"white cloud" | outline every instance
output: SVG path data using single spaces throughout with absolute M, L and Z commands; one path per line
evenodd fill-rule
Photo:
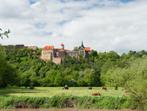
M 46 44 L 52 44 L 58 46 L 62 42 L 64 42 L 67 48 L 72 48 L 77 45 L 84 41 L 86 45 L 98 50 L 98 51 L 115 50 L 120 52 L 130 50 L 138 50 L 147 49 L 147 45 L 146 43 L 147 39 L 147 35 L 146 31 L 147 27 L 147 12 L 146 14 L 147 6 L 147 0 L 139 0 L 133 1 L 129 3 L 123 3 L 118 0 L 81 0 L 77 1 L 71 0 L 72 1 L 66 0 L 36 0 L 38 1 L 33 0 L 33 4 L 30 4 L 28 0 L 13 0 L 13 2 L 10 0 L 0 0 L 0 27 L 5 28 L 10 28 L 11 32 L 10 39 L 0 40 L 0 43 L 5 44 L 18 44 L 35 45 L 42 46 Z

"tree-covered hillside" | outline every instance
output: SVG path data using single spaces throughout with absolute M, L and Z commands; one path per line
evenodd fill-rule
M 113 74 L 116 75 L 115 72 L 117 69 L 121 69 L 128 68 L 131 64 L 131 63 L 136 61 L 138 58 L 143 59 L 147 54 L 147 52 L 143 51 L 138 52 L 132 51 L 131 51 L 127 54 L 118 55 L 116 52 L 112 51 L 108 52 L 98 53 L 94 50 L 90 55 L 88 59 L 82 58 L 82 57 L 79 59 L 68 57 L 64 60 L 63 64 L 59 65 L 49 62 L 45 62 L 40 59 L 41 49 L 34 50 L 26 48 L 24 48 L 18 49 L 14 47 L 8 48 L 10 47 L 6 47 L 6 53 L 7 57 L 6 58 L 9 64 L 13 65 L 13 66 L 16 70 L 17 76 L 18 82 L 17 80 L 17 85 L 22 86 L 27 86 L 31 85 L 38 86 L 63 86 L 66 84 L 70 86 L 97 86 L 106 85 L 110 86 L 109 81 L 107 83 L 107 79 L 110 80 L 109 77 L 109 72 L 110 74 L 112 69 L 113 70 Z M 118 84 L 118 86 L 120 85 L 122 84 Z M 112 81 L 111 84 L 112 86 Z

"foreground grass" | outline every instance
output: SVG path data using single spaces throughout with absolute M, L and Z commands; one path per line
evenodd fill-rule
M 131 110 L 127 109 L 119 110 L 107 110 L 93 109 L 75 109 L 70 108 L 66 109 L 14 109 L 0 110 L 1 111 L 140 111 L 138 110 Z
M 5 96 L 1 97 L 0 95 L 0 108 L 81 108 L 92 109 L 90 108 L 99 109 L 123 109 L 134 108 L 134 106 L 132 103 L 131 99 L 130 99 L 127 97 L 118 97 L 100 96 L 96 97 L 92 96 L 61 96 L 43 97 L 30 97 L 24 96 L 20 97 L 14 96 Z
M 119 88 L 118 90 L 114 90 L 114 88 L 110 87 L 105 91 L 104 89 L 103 91 L 101 87 L 95 87 L 91 90 L 90 90 L 86 87 L 70 87 L 69 90 L 63 90 L 62 87 L 35 87 L 34 89 L 18 88 L 12 88 L 0 89 L 0 95 L 13 96 L 17 96 L 21 97 L 19 96 L 39 97 L 43 97 L 60 96 L 64 96 L 62 95 L 69 96 L 69 95 L 76 96 L 92 96 L 93 93 L 97 93 L 98 91 L 101 95 L 102 96 L 107 96 L 120 97 L 124 95 L 125 95 L 125 93 L 123 89 L 124 88 Z

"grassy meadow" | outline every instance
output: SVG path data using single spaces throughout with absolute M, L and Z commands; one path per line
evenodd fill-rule
M 93 89 L 91 90 L 88 89 L 88 87 L 71 87 L 67 90 L 63 90 L 63 88 L 61 87 L 35 87 L 34 89 L 22 88 L 12 88 L 0 89 L 0 95 L 13 96 L 20 96 L 18 97 L 22 96 L 37 97 L 43 97 L 60 96 L 64 95 L 66 96 L 70 96 L 68 95 L 75 96 L 92 96 L 93 93 L 95 93 L 99 92 L 101 95 L 102 96 L 111 96 L 120 97 L 124 95 L 125 93 L 123 89 L 124 88 L 118 88 L 120 89 L 116 90 L 112 87 L 107 88 L 107 90 L 104 90 L 100 87 L 93 87 Z
M 125 94 L 125 90 L 124 92 L 123 88 L 118 88 L 118 90 L 115 90 L 114 87 L 110 87 L 106 89 L 108 90 L 104 90 L 100 87 L 93 87 L 92 91 L 87 88 L 89 87 L 69 87 L 69 89 L 67 90 L 65 90 L 61 87 L 36 87 L 33 89 L 23 88 L 15 88 L 9 87 L 11 88 L 0 89 L 0 109 L 3 108 L 82 108 L 87 109 L 91 108 L 102 109 L 129 109 L 133 107 L 134 109 L 134 106 L 129 98 L 129 96 L 124 96 Z M 98 96 L 92 95 L 95 93 L 100 93 L 100 96 Z

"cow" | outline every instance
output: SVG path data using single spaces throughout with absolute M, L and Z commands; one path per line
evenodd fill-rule
M 94 93 L 92 93 L 92 96 L 100 96 L 102 95 L 98 92 Z

